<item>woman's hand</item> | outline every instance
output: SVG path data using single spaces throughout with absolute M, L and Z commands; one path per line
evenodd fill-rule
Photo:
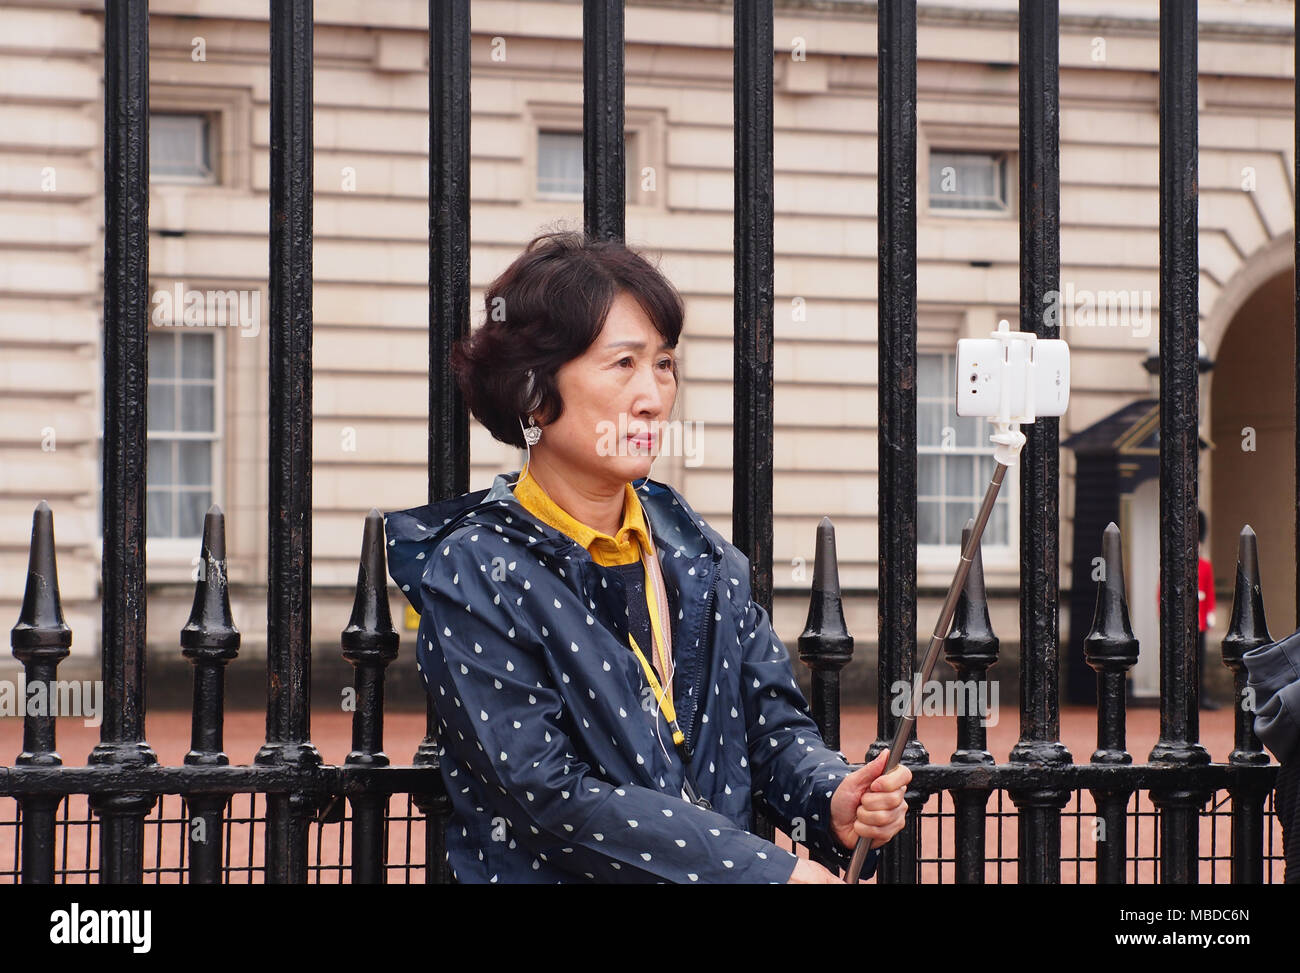
M 786 884 L 846 884 L 843 880 L 820 864 L 810 859 L 800 858 Z
M 844 848 L 854 848 L 859 838 L 872 839 L 869 848 L 881 847 L 901 830 L 906 822 L 907 805 L 904 799 L 906 788 L 912 777 L 910 769 L 902 763 L 887 775 L 880 775 L 890 755 L 886 747 L 874 760 L 843 779 L 832 797 L 830 808 L 832 832 Z

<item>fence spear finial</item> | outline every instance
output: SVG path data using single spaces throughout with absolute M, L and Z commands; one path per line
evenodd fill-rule
M 25 662 L 37 653 L 60 660 L 67 655 L 72 636 L 71 630 L 64 619 L 58 585 L 52 510 L 43 499 L 34 510 L 27 581 L 19 619 L 10 632 L 14 656 Z
M 1267 627 L 1262 594 L 1256 535 L 1248 523 L 1241 529 L 1232 610 L 1228 631 L 1223 641 L 1222 652 L 1225 664 L 1235 671 L 1241 667 L 1241 656 L 1244 652 L 1273 641 Z
M 1132 630 L 1127 606 L 1121 532 L 1112 520 L 1103 531 L 1101 567 L 1092 626 L 1083 643 L 1085 661 L 1097 674 L 1097 747 L 1089 762 L 1096 764 L 1126 765 L 1132 762 L 1126 740 L 1126 673 L 1138 661 L 1139 643 Z M 1119 819 L 1109 792 L 1098 797 L 1103 803 L 1103 818 L 1114 824 Z M 1109 852 L 1098 858 L 1106 881 L 1114 881 L 1116 864 Z
M 1221 644 L 1223 664 L 1234 673 L 1234 748 L 1227 761 L 1234 765 L 1265 765 L 1270 761 L 1254 731 L 1255 706 L 1248 685 L 1248 674 L 1243 658 L 1245 653 L 1274 641 L 1267 628 L 1262 594 L 1256 535 L 1248 523 L 1241 529 L 1232 610 L 1228 630 Z M 1240 794 L 1243 799 L 1255 799 Z
M 981 671 L 997 662 L 998 656 L 999 640 L 992 630 L 982 566 L 981 548 L 976 546 L 968 575 L 958 600 L 952 625 L 944 643 L 944 657 L 960 674 L 965 669 L 977 669 Z M 962 550 L 966 548 L 974 528 L 974 518 L 969 518 L 962 530 Z
M 354 605 L 348 626 L 342 631 L 343 656 L 356 664 L 364 653 L 377 653 L 386 661 L 391 661 L 397 654 L 399 637 L 392 623 L 388 598 L 382 513 L 373 507 L 366 516 Z
M 824 516 L 817 527 L 814 566 L 809 608 L 805 629 L 798 639 L 798 656 L 812 671 L 811 711 L 826 744 L 837 751 L 840 747 L 840 670 L 852 659 L 854 639 L 847 629 L 839 580 L 834 527 L 829 517 Z
M 1137 662 L 1138 654 L 1138 643 L 1131 626 L 1126 597 L 1121 534 L 1115 522 L 1111 521 L 1103 531 L 1102 546 L 1102 576 L 1098 580 L 1097 594 L 1091 630 L 1084 640 L 1085 657 L 1090 667 L 1097 671 L 1125 671 Z
M 839 576 L 834 527 L 829 517 L 824 516 L 817 527 L 814 566 L 809 609 L 805 629 L 798 639 L 800 658 L 812 668 L 841 668 L 851 659 L 854 639 L 848 632 L 844 614 Z
M 986 727 L 991 719 L 996 723 L 996 696 L 992 696 L 986 670 L 998 661 L 999 640 L 992 630 L 983 575 L 981 547 L 974 548 L 969 570 L 957 602 L 950 631 L 944 640 L 944 657 L 956 672 L 967 693 L 964 699 L 973 704 L 959 713 L 957 748 L 951 759 L 956 765 L 973 763 L 991 765 L 995 762 L 987 747 Z M 961 549 L 966 551 L 975 528 L 975 518 L 969 518 L 962 529 Z
M 223 511 L 214 503 L 205 515 L 194 601 L 189 618 L 180 635 L 182 653 L 193 660 L 200 651 L 212 658 L 231 659 L 237 655 L 241 638 L 233 620 L 229 598 Z

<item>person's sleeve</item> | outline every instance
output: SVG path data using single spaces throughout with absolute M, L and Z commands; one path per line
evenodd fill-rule
M 1287 763 L 1296 754 L 1300 754 L 1300 628 L 1294 633 L 1274 642 L 1259 646 L 1243 654 L 1242 659 L 1248 674 L 1247 687 L 1254 696 L 1254 732 L 1264 746 L 1282 763 Z
M 767 611 L 750 599 L 742 615 L 743 622 L 739 636 L 742 649 L 742 673 L 750 763 L 756 795 L 763 799 L 782 831 L 793 837 L 804 834 L 803 842 L 847 870 L 851 861 L 853 848 L 846 849 L 831 832 L 830 799 L 842 780 L 864 764 L 849 764 L 841 753 L 827 748 L 795 680 L 788 650 L 772 629 Z M 879 849 L 870 850 L 859 878 L 867 879 L 875 872 Z
M 542 639 L 560 639 L 569 648 L 563 624 L 552 623 L 546 636 L 539 634 L 538 606 L 562 595 L 560 584 L 550 585 L 535 577 L 530 587 L 512 570 L 500 582 L 476 560 L 489 551 L 460 554 L 453 545 L 448 556 L 439 552 L 423 576 L 421 638 L 434 637 L 432 651 L 446 659 L 432 679 L 442 731 L 440 737 L 449 754 L 499 795 L 496 803 L 518 843 L 550 864 L 599 882 L 748 883 L 785 883 L 793 872 L 797 856 L 735 825 L 725 816 L 644 786 L 612 783 L 593 774 L 591 767 L 575 755 L 582 749 L 568 734 L 577 721 L 567 716 L 565 702 L 555 687 L 564 670 L 552 674 Z

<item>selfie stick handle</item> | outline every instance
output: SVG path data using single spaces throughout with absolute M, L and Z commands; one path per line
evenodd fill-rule
M 991 420 L 997 431 L 990 437 L 995 444 L 994 456 L 997 462 L 990 482 L 946 597 L 919 673 L 909 694 L 907 713 L 899 723 L 882 776 L 891 772 L 897 767 L 917 719 L 916 709 L 921 688 L 929 680 L 955 612 L 959 595 L 965 584 L 975 553 L 992 510 L 1007 468 L 1016 464 L 1026 438 L 1018 427 L 1019 421 L 1033 421 L 1032 406 L 1028 417 L 1021 416 L 1013 420 L 1007 415 L 1007 384 L 1004 380 L 1001 415 Z M 848 870 L 847 884 L 857 884 L 871 843 L 866 837 L 858 839 Z

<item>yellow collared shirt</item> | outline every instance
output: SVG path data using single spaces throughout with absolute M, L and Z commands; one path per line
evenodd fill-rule
M 644 550 L 648 562 L 653 561 L 655 555 L 640 500 L 631 484 L 625 483 L 623 524 L 612 537 L 579 521 L 553 501 L 526 468 L 514 486 L 515 497 L 527 510 L 552 527 L 571 537 L 589 551 L 594 562 L 606 566 L 617 566 L 640 561 Z M 660 684 L 655 677 L 668 670 L 672 649 L 665 609 L 654 598 L 655 589 L 647 563 L 645 583 L 647 607 L 660 654 L 656 655 L 654 646 L 647 646 L 645 650 L 633 646 L 653 688 L 660 696 Z M 670 724 L 675 726 L 675 712 L 673 708 L 671 685 L 663 687 L 661 706 Z
M 596 530 L 573 517 L 552 500 L 526 468 L 514 487 L 514 495 L 525 508 L 550 526 L 571 537 L 589 551 L 594 561 L 604 566 L 622 565 L 640 560 L 642 551 L 653 554 L 650 537 L 641 504 L 631 483 L 625 483 L 623 523 L 614 536 Z

